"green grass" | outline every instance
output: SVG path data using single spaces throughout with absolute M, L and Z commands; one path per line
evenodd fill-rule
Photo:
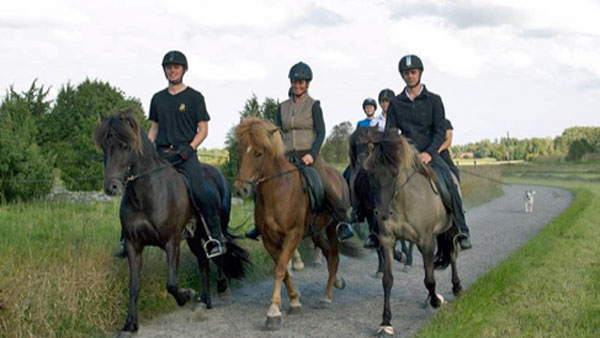
M 118 217 L 119 197 L 110 204 L 69 204 L 61 202 L 38 202 L 4 205 L 0 205 L 0 302 L 5 301 L 7 308 L 0 311 L 0 337 L 86 337 L 105 336 L 117 331 L 124 323 L 128 301 L 129 269 L 126 260 L 116 260 L 111 254 L 119 248 L 120 223 Z M 141 325 L 159 315 L 177 309 L 175 302 L 166 290 L 166 259 L 163 250 L 148 246 L 143 254 L 142 286 L 139 303 Z M 488 201 L 502 192 L 498 185 L 474 176 L 463 175 L 463 191 L 467 205 L 477 205 Z M 260 242 L 245 240 L 240 242 L 251 254 L 252 266 L 244 283 L 270 278 L 273 264 Z M 179 278 L 180 286 L 199 290 L 201 281 L 195 258 L 184 243 L 182 250 Z M 235 233 L 242 233 L 253 225 L 253 204 L 246 201 L 243 205 L 234 206 L 230 226 Z M 306 239 L 300 249 L 304 261 L 310 261 L 313 254 L 312 247 Z M 494 168 L 488 170 L 481 166 L 478 173 L 499 178 L 499 171 Z M 233 287 L 239 286 L 240 282 L 234 282 Z
M 600 265 L 597 260 L 600 255 L 600 231 L 598 215 L 600 211 L 600 184 L 587 182 L 585 178 L 581 180 L 565 179 L 562 174 L 569 173 L 576 175 L 598 165 L 567 165 L 521 166 L 502 168 L 506 173 L 512 175 L 511 182 L 527 184 L 550 185 L 568 189 L 575 193 L 575 201 L 565 212 L 550 223 L 535 237 L 506 260 L 481 277 L 453 304 L 439 311 L 419 334 L 420 337 L 594 337 L 600 336 Z M 541 172 L 543 179 L 531 179 Z M 547 180 L 549 174 L 555 180 Z

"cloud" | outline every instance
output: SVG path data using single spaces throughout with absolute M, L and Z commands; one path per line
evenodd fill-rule
M 505 25 L 513 25 L 519 23 L 524 17 L 517 11 L 507 7 L 492 5 L 487 5 L 483 6 L 478 3 L 454 2 L 430 3 L 418 2 L 407 3 L 409 4 L 395 5 L 393 8 L 390 16 L 392 20 L 410 19 L 416 17 L 437 17 L 443 20 L 447 24 L 462 29 L 477 27 L 493 27 Z
M 343 16 L 335 12 L 320 6 L 313 4 L 311 4 L 307 11 L 300 16 L 296 19 L 292 21 L 292 25 L 310 25 L 318 27 L 329 27 L 336 26 L 345 22 L 346 21 Z

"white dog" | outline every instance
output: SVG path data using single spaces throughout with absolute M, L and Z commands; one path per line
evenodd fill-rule
M 534 190 L 526 190 L 524 197 L 525 203 L 525 212 L 527 213 L 531 213 L 533 209 L 534 199 L 534 197 L 536 193 Z

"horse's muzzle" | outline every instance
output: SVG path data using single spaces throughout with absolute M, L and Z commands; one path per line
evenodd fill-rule
M 103 188 L 107 195 L 112 196 L 118 195 L 122 194 L 123 190 L 123 184 L 120 180 L 116 179 L 112 178 L 114 179 L 110 179 L 104 180 Z
M 243 198 L 247 198 L 251 196 L 252 192 L 252 186 L 248 183 L 243 182 L 239 181 L 236 181 L 234 185 L 234 195 L 237 197 Z

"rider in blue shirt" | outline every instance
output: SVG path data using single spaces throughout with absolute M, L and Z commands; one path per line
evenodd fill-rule
M 366 119 L 362 120 L 357 123 L 357 127 L 369 127 L 374 115 L 377 108 L 377 104 L 375 100 L 372 98 L 368 98 L 363 101 L 363 110 L 367 117 Z

